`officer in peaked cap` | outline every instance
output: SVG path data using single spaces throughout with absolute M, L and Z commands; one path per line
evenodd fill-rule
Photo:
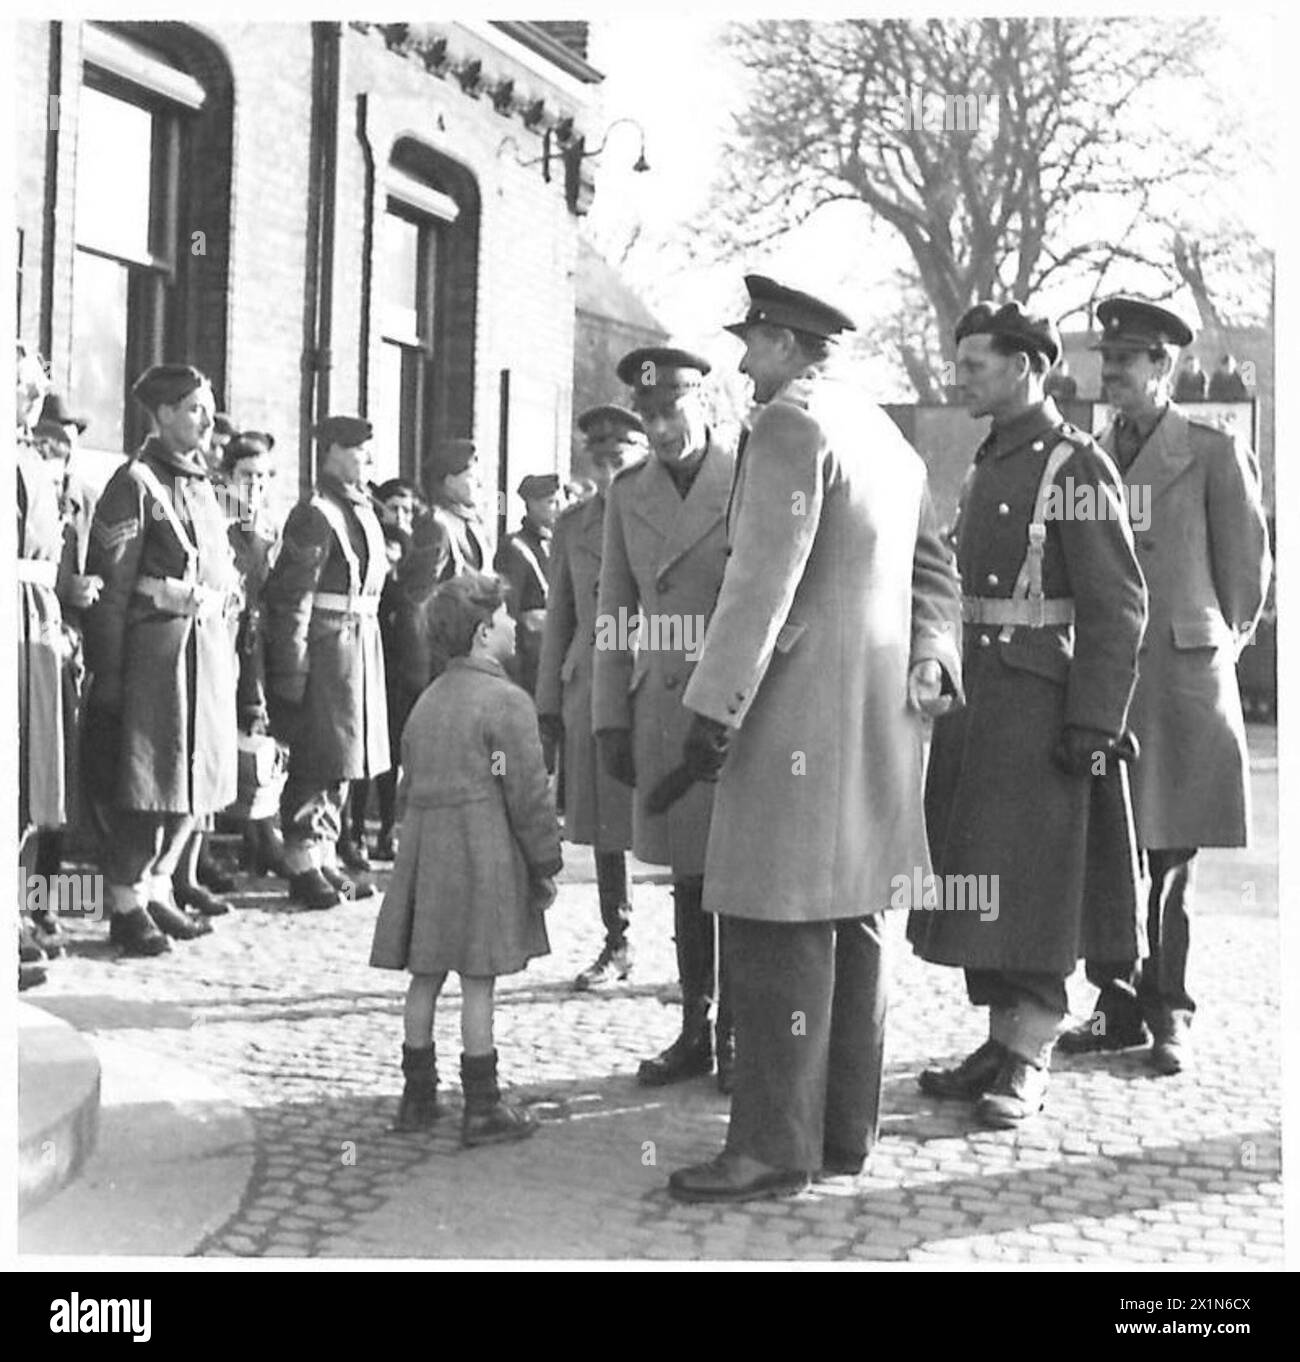
M 684 1010 L 680 1035 L 664 1052 L 641 1063 L 638 1078 L 644 1085 L 666 1084 L 714 1070 L 715 1028 L 710 1012 L 717 1002 L 716 1048 L 719 1086 L 729 1089 L 732 1054 L 729 1010 L 717 977 L 716 922 L 702 911 L 703 874 L 713 787 L 701 782 L 664 813 L 650 814 L 643 798 L 674 767 L 691 718 L 680 702 L 722 579 L 727 553 L 725 517 L 735 453 L 710 429 L 701 383 L 711 366 L 705 357 L 678 347 L 647 347 L 630 351 L 616 366 L 618 377 L 631 388 L 632 406 L 645 426 L 651 457 L 617 476 L 607 492 L 593 662 L 592 723 L 602 764 L 611 777 L 634 790 L 634 850 L 640 859 L 672 867 L 675 939 Z M 645 622 L 640 630 L 633 626 L 639 611 Z
M 551 575 L 535 698 L 549 768 L 562 747 L 565 837 L 573 843 L 593 846 L 599 906 L 605 938 L 597 958 L 575 977 L 573 988 L 580 992 L 629 975 L 633 963 L 628 938 L 631 910 L 626 858 L 632 835 L 631 792 L 601 766 L 592 729 L 592 683 L 604 514 L 608 490 L 618 473 L 645 458 L 646 440 L 640 417 L 627 408 L 608 404 L 585 409 L 576 420 L 584 437 L 596 487 L 595 495 L 564 510 L 558 518 L 552 543 Z
M 728 325 L 723 329 L 743 339 L 750 328 L 758 324 L 787 328 L 805 335 L 828 339 L 856 330 L 855 322 L 846 313 L 813 295 L 782 284 L 765 275 L 749 274 L 744 281 L 750 300 L 748 312 L 742 321 Z
M 969 1001 L 988 1010 L 988 1038 L 957 1066 L 923 1071 L 919 1087 L 930 1097 L 970 1101 L 981 1124 L 1012 1129 L 1033 1118 L 1045 1104 L 1054 1042 L 1067 1008 L 1066 980 L 1091 942 L 1130 964 L 1138 955 L 1136 859 L 1129 836 L 1128 795 L 1121 763 L 1132 755 L 1128 716 L 1146 613 L 1145 592 L 1116 470 L 1091 437 L 1064 422 L 1043 384 L 1062 347 L 1053 322 L 1017 303 L 974 305 L 957 323 L 957 375 L 970 413 L 993 421 L 963 488 L 956 530 L 958 568 L 963 586 L 965 710 L 936 720 L 926 785 L 927 825 L 938 885 L 962 884 L 962 877 L 996 874 L 997 914 L 938 910 L 964 906 L 938 896 L 913 908 L 907 931 L 916 953 L 931 963 L 964 968 Z
M 94 679 L 86 704 L 84 751 L 94 754 L 83 772 L 90 795 L 102 805 L 108 826 L 104 867 L 112 913 L 109 938 L 127 954 L 152 955 L 169 948 L 160 932 L 184 940 L 210 929 L 205 919 L 191 919 L 176 906 L 170 878 L 199 818 L 228 806 L 236 794 L 236 665 L 230 614 L 237 603 L 237 586 L 224 518 L 211 484 L 206 458 L 210 448 L 215 400 L 208 379 L 190 364 L 157 364 L 137 380 L 132 391 L 153 418 L 155 430 L 137 455 L 111 476 L 94 511 L 85 571 L 104 581 L 99 601 L 84 614 L 85 657 Z
M 267 702 L 272 732 L 290 747 L 289 772 L 280 803 L 290 898 L 310 909 L 331 908 L 343 897 L 360 898 L 374 892 L 368 880 L 343 874 L 336 861 L 348 781 L 370 779 L 390 766 L 384 660 L 379 625 L 379 599 L 389 566 L 382 531 L 368 492 L 370 422 L 352 415 L 329 415 L 312 430 L 320 448 L 317 487 L 292 510 L 284 527 L 282 547 L 264 589 L 266 629 L 265 656 Z
M 1101 989 L 1092 1018 L 1060 1041 L 1068 1052 L 1116 1050 L 1153 1042 L 1146 1059 L 1159 1075 L 1175 1074 L 1190 1064 L 1189 1029 L 1196 1006 L 1187 986 L 1191 901 L 1198 848 L 1247 846 L 1249 763 L 1235 660 L 1255 629 L 1266 600 L 1271 561 L 1257 460 L 1245 442 L 1195 419 L 1170 398 L 1178 348 L 1193 341 L 1192 327 L 1169 309 L 1141 298 L 1117 295 L 1098 304 L 1103 396 L 1116 415 L 1099 440 L 1119 467 L 1133 510 L 1146 506 L 1133 528 L 1150 600 L 1150 617 L 1130 722 L 1140 744 L 1132 778 L 1138 842 L 1146 850 L 1148 957 L 1139 963 L 1107 957 L 1100 948 L 1088 951 L 1088 978 Z
M 548 578 L 553 530 L 561 505 L 559 476 L 550 473 L 525 475 L 516 490 L 525 504 L 525 515 L 518 531 L 505 537 L 496 554 L 493 569 L 508 582 L 511 588 L 507 604 L 516 623 L 516 655 L 512 675 L 531 695 L 535 688 L 548 592 Z

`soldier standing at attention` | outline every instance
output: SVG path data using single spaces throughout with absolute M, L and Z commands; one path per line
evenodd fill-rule
M 1101 989 L 1093 1018 L 1062 1038 L 1061 1049 L 1071 1053 L 1121 1049 L 1154 1040 L 1149 1062 L 1162 1075 L 1176 1074 L 1189 1064 L 1187 1034 L 1195 1008 L 1186 980 L 1196 850 L 1203 846 L 1246 847 L 1249 829 L 1249 759 L 1235 662 L 1254 631 L 1265 602 L 1272 565 L 1258 469 L 1253 452 L 1221 430 L 1193 421 L 1168 398 L 1178 347 L 1192 343 L 1193 330 L 1174 313 L 1142 299 L 1118 296 L 1099 303 L 1103 392 L 1118 414 L 1100 442 L 1115 460 L 1135 506 L 1141 491 L 1150 513 L 1133 529 L 1150 599 L 1150 614 L 1130 722 L 1140 746 L 1133 779 L 1138 842 L 1145 852 L 1149 882 L 1146 916 L 1149 956 L 1138 965 L 1090 951 L 1087 977 Z
M 375 776 L 389 767 L 384 665 L 377 610 L 388 563 L 382 532 L 366 487 L 372 429 L 368 420 L 349 416 L 330 416 L 313 431 L 322 451 L 317 489 L 294 508 L 285 524 L 280 553 L 265 585 L 265 672 L 271 731 L 290 748 L 289 770 L 280 805 L 290 898 L 310 909 L 334 908 L 342 897 L 363 898 L 375 892 L 371 882 L 342 875 L 335 860 L 348 781 Z
M 554 474 L 528 475 L 519 483 L 518 494 L 525 502 L 525 515 L 519 530 L 504 539 L 496 554 L 494 569 L 510 586 L 509 609 L 517 624 L 517 657 L 514 676 L 531 696 L 535 690 L 548 590 L 548 576 L 554 526 L 561 506 L 559 477 Z
M 922 1072 L 919 1085 L 928 1095 L 974 1101 L 981 1123 L 1012 1129 L 1042 1110 L 1055 1037 L 1067 1009 L 1066 980 L 1084 954 L 1131 962 L 1138 957 L 1136 865 L 1121 761 L 1128 743 L 1126 724 L 1146 612 L 1146 596 L 1116 468 L 1091 438 L 1065 423 L 1042 387 L 1061 350 L 1052 322 L 1025 312 L 1019 303 L 977 304 L 964 315 L 956 327 L 958 379 L 972 416 L 992 416 L 992 429 L 975 455 L 958 520 L 957 564 L 963 586 L 965 708 L 936 720 L 926 786 L 927 826 L 936 875 L 962 878 L 962 912 L 953 892 L 911 913 L 907 932 L 916 952 L 928 962 L 964 968 L 970 1002 L 989 1009 L 988 1039 L 956 1067 Z M 991 911 L 973 911 L 980 888 Z
M 666 1050 L 640 1064 L 639 1082 L 653 1087 L 712 1072 L 715 1047 L 710 1011 L 718 1002 L 717 1047 L 719 1087 L 728 1091 L 733 1056 L 728 1002 L 717 978 L 716 922 L 702 911 L 703 876 L 713 789 L 699 783 L 664 814 L 650 815 L 642 800 L 675 765 L 691 719 L 681 701 L 717 597 L 727 557 L 725 516 L 734 463 L 733 451 L 719 442 L 708 426 L 700 381 L 711 369 L 707 360 L 676 348 L 645 348 L 628 353 L 617 366 L 618 377 L 633 389 L 634 407 L 646 430 L 653 456 L 614 479 L 607 495 L 599 588 L 593 679 L 593 727 L 603 766 L 614 779 L 636 790 L 633 845 L 638 859 L 672 867 L 676 954 L 683 1001 L 682 1032 Z
M 597 959 L 574 979 L 574 990 L 583 991 L 630 973 L 633 959 L 627 937 L 631 914 L 626 854 L 632 839 L 631 793 L 600 765 L 592 729 L 592 677 L 595 648 L 597 605 L 606 494 L 616 474 L 645 458 L 647 448 L 641 419 L 632 411 L 608 404 L 589 409 L 578 417 L 597 484 L 597 494 L 564 510 L 557 521 L 552 548 L 549 592 L 535 697 L 548 767 L 553 770 L 561 747 L 565 786 L 565 836 L 570 842 L 593 846 L 601 918 L 606 938 Z
M 95 509 L 86 569 L 105 583 L 98 601 L 84 615 L 86 658 L 92 676 L 83 745 L 93 748 L 105 787 L 108 824 L 104 870 L 111 913 L 110 939 L 128 955 L 154 955 L 169 948 L 165 934 L 185 940 L 211 930 L 207 918 L 189 918 L 174 902 L 171 877 L 198 818 L 221 811 L 237 793 L 236 665 L 231 613 L 238 606 L 238 586 L 223 515 L 211 482 L 207 460 L 215 404 L 209 380 L 191 365 L 156 365 L 137 381 L 132 392 L 152 416 L 156 429 L 138 454 L 111 476 Z

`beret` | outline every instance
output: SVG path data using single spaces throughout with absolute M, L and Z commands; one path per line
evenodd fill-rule
M 330 415 L 317 423 L 312 432 L 317 441 L 326 448 L 336 445 L 348 448 L 355 448 L 369 441 L 373 436 L 373 428 L 370 422 L 363 418 L 344 415 Z
M 155 411 L 159 406 L 175 404 L 203 385 L 211 386 L 209 380 L 202 372 L 190 365 L 178 364 L 159 364 L 152 367 L 136 380 L 132 388 L 133 394 L 141 404 L 151 411 Z
M 781 284 L 765 275 L 745 275 L 745 285 L 749 295 L 749 309 L 744 320 L 728 325 L 723 329 L 742 338 L 748 327 L 760 323 L 788 328 L 812 336 L 829 339 L 842 332 L 857 330 L 854 321 L 847 314 L 813 295 Z
M 61 425 L 74 424 L 79 433 L 85 432 L 88 423 L 84 417 L 74 415 L 69 412 L 63 395 L 55 390 L 46 395 L 39 420 L 56 422 Z
M 642 347 L 629 352 L 618 363 L 616 373 L 621 382 L 635 388 L 674 387 L 682 388 L 696 385 L 702 377 L 709 373 L 712 366 L 708 360 L 694 353 L 675 347 Z
M 639 415 L 627 408 L 612 404 L 603 404 L 586 409 L 578 417 L 576 423 L 580 432 L 588 436 L 593 428 L 612 427 L 626 433 L 644 434 L 644 425 Z
M 1128 295 L 1114 295 L 1097 304 L 1096 313 L 1102 329 L 1101 337 L 1091 348 L 1095 350 L 1106 348 L 1145 350 L 1161 345 L 1186 346 L 1194 340 L 1194 331 L 1186 321 L 1171 310 L 1144 299 Z
M 222 452 L 222 466 L 230 470 L 241 459 L 269 454 L 274 445 L 273 438 L 261 432 L 251 431 L 236 434 L 229 440 Z
M 558 494 L 560 487 L 559 475 L 553 474 L 535 474 L 524 476 L 517 489 L 518 495 L 525 500 L 545 498 Z
M 227 437 L 232 437 L 238 433 L 238 428 L 232 417 L 224 412 L 216 412 L 213 418 L 213 427 L 216 434 Z
M 1014 342 L 1018 348 L 1045 356 L 1051 366 L 1060 356 L 1062 347 L 1058 330 L 1050 318 L 1027 313 L 1020 302 L 1014 301 L 998 306 L 990 302 L 984 301 L 975 304 L 960 318 L 955 329 L 955 338 L 959 342 L 968 336 L 985 334 Z
M 477 456 L 474 441 L 465 437 L 454 437 L 437 441 L 425 464 L 426 476 L 437 479 L 458 474 L 464 472 Z

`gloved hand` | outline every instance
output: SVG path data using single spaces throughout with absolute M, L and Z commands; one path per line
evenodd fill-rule
M 939 661 L 932 659 L 926 659 L 914 664 L 909 671 L 908 684 L 908 694 L 909 706 L 927 718 L 934 719 L 948 712 L 953 704 L 954 694 L 943 692 L 944 676 Z
M 716 782 L 727 757 L 734 731 L 720 722 L 696 713 L 693 718 L 686 739 L 683 756 L 683 765 L 694 780 L 706 782 Z
M 636 775 L 631 731 L 623 729 L 604 729 L 596 732 L 595 736 L 599 755 L 602 765 L 611 778 L 629 787 L 635 787 Z
M 268 720 L 271 734 L 278 740 L 291 747 L 298 741 L 303 726 L 304 714 L 302 702 L 288 699 L 283 696 L 270 693 L 267 697 Z
M 1133 760 L 1137 754 L 1137 740 L 1129 731 L 1119 738 L 1095 729 L 1071 725 L 1066 725 L 1052 754 L 1053 763 L 1067 775 L 1080 777 L 1104 774 L 1112 761 Z M 1100 755 L 1103 760 L 1099 765 L 1095 759 Z
M 564 735 L 564 726 L 561 717 L 555 714 L 538 714 L 538 723 L 546 769 L 552 775 L 556 769 L 558 754 L 562 747 Z
M 553 877 L 546 876 L 532 878 L 530 882 L 530 906 L 535 912 L 543 913 L 553 904 L 557 896 L 557 887 Z

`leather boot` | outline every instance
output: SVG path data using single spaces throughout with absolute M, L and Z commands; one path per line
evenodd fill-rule
M 363 875 L 344 875 L 334 867 L 322 865 L 320 873 L 344 900 L 360 900 L 373 896 L 376 891 L 375 885 Z
M 1163 1076 L 1173 1076 L 1191 1067 L 1190 1017 L 1183 1013 L 1171 1013 L 1166 1016 L 1153 1020 L 1152 1027 L 1154 1042 L 1147 1060 L 1155 1072 Z
M 1097 999 L 1093 1014 L 1087 1020 L 1062 1034 L 1057 1041 L 1057 1048 L 1063 1053 L 1076 1055 L 1103 1052 L 1111 1052 L 1145 1045 L 1148 1040 L 1147 1030 L 1135 1003 L 1122 995 L 1112 996 L 1103 992 Z
M 683 1024 L 678 1038 L 660 1054 L 642 1062 L 638 1071 L 638 1082 L 645 1086 L 661 1086 L 711 1073 L 713 1068 L 713 1038 L 710 1015 L 715 989 L 714 925 L 712 916 L 704 913 L 701 906 L 702 878 L 689 878 L 673 884 L 675 945 L 683 1002 Z
M 586 991 L 603 984 L 616 980 L 621 982 L 627 979 L 631 971 L 633 961 L 631 949 L 626 940 L 614 941 L 607 939 L 598 957 L 573 980 L 572 991 Z
M 536 1120 L 532 1113 L 502 1099 L 497 1079 L 497 1052 L 493 1050 L 487 1054 L 476 1056 L 461 1054 L 461 1071 L 464 1100 L 461 1143 L 467 1147 L 523 1140 L 536 1132 Z
M 135 907 L 131 909 L 113 912 L 110 920 L 109 933 L 110 943 L 116 947 L 126 956 L 152 957 L 172 950 L 170 941 L 154 924 L 148 912 L 142 907 Z
M 657 1055 L 641 1062 L 637 1077 L 638 1083 L 644 1086 L 662 1086 L 712 1073 L 714 1062 L 712 1028 L 708 1015 L 707 1000 L 694 999 L 686 1001 L 682 1028 L 678 1037 L 664 1050 Z
M 339 893 L 316 867 L 289 876 L 288 891 L 290 900 L 309 910 L 326 910 L 338 906 L 341 901 Z
M 231 903 L 198 884 L 189 886 L 173 883 L 173 893 L 178 907 L 192 909 L 206 917 L 221 916 L 229 913 L 233 910 Z
M 978 1099 L 993 1086 L 1001 1071 L 1008 1053 L 1000 1041 L 989 1039 L 954 1067 L 946 1069 L 926 1069 L 919 1075 L 918 1084 L 922 1092 L 930 1096 L 947 1099 L 968 1100 Z
M 212 933 L 212 924 L 204 917 L 192 917 L 173 905 L 154 900 L 147 903 L 147 913 L 157 927 L 168 936 L 180 940 L 189 940 Z
M 438 1074 L 436 1064 L 436 1053 L 433 1046 L 417 1049 L 404 1044 L 402 1052 L 402 1066 L 405 1082 L 393 1130 L 400 1132 L 427 1131 L 446 1112 L 437 1099 Z
M 198 883 L 218 895 L 233 892 L 238 885 L 234 877 L 212 857 L 205 837 L 197 860 L 195 873 Z
M 995 1080 L 978 1101 L 975 1113 L 980 1122 L 993 1128 L 1016 1129 L 1043 1109 L 1050 1078 L 1047 1064 L 1039 1065 L 1006 1050 L 1003 1063 Z

